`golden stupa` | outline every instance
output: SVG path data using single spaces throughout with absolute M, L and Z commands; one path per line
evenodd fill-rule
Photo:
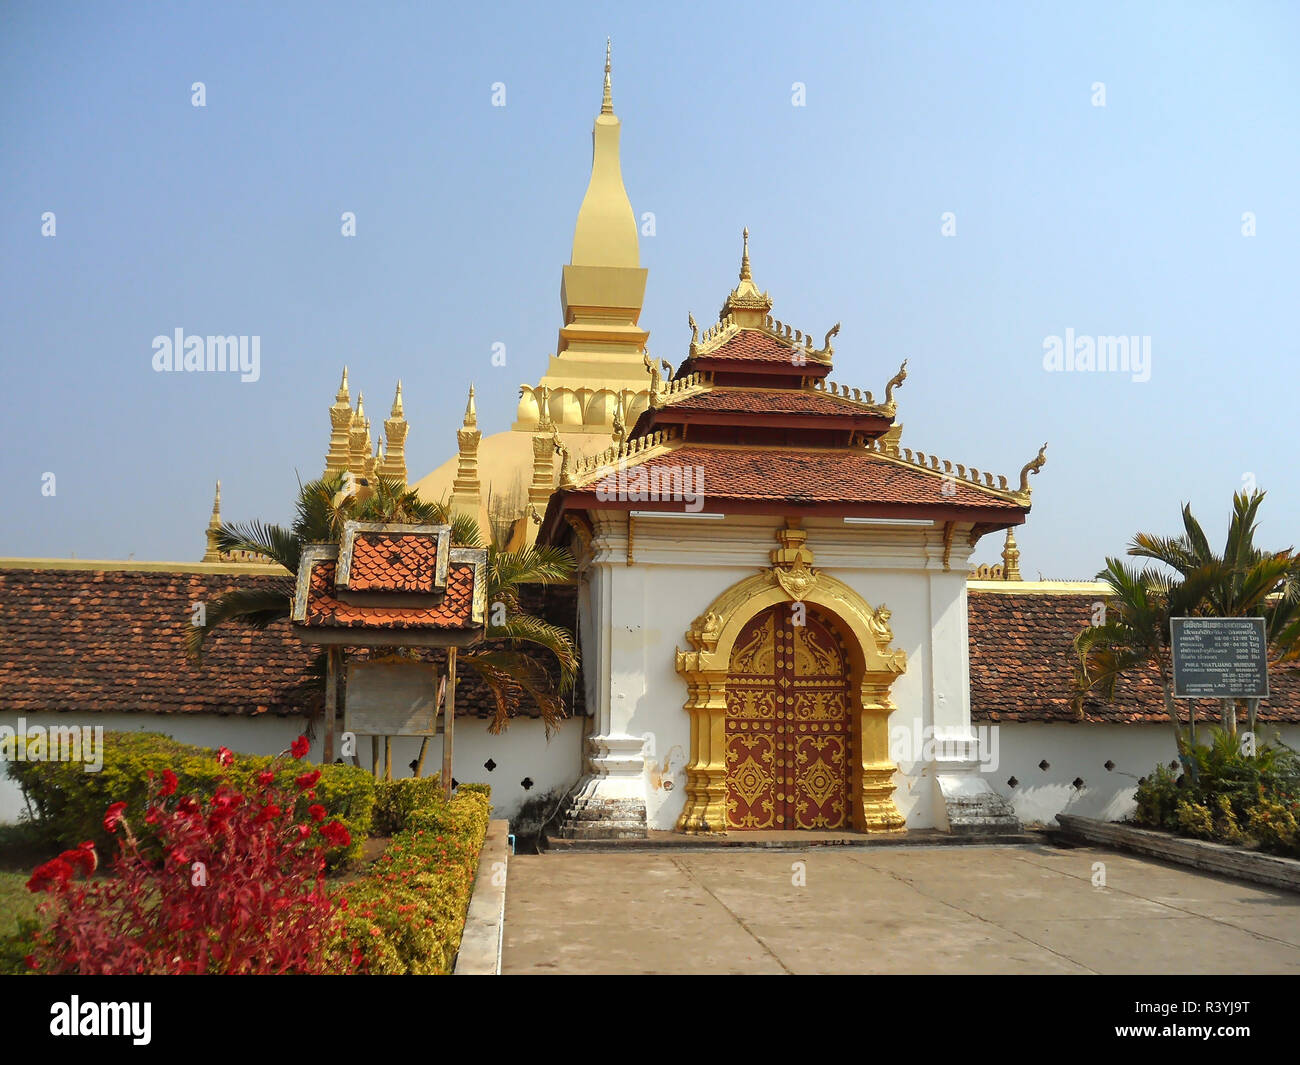
M 485 536 L 492 533 L 513 547 L 532 542 L 557 479 L 558 457 L 566 453 L 571 460 L 597 454 L 628 432 L 648 403 L 651 379 L 672 376 L 646 353 L 647 332 L 639 326 L 648 271 L 639 264 L 638 225 L 622 179 L 619 150 L 621 124 L 612 105 L 610 50 L 607 42 L 602 108 L 594 122 L 591 178 L 577 216 L 570 264 L 564 266 L 560 295 L 563 318 L 555 353 L 550 356 L 548 370 L 536 385 L 521 385 L 516 420 L 509 431 L 483 437 L 478 428 L 473 385 L 457 440 L 458 454 L 413 484 L 423 499 L 450 501 L 454 510 L 475 516 Z

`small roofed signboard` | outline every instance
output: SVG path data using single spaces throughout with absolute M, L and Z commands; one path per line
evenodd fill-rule
M 436 733 L 437 701 L 437 680 L 435 666 L 422 662 L 353 662 L 348 665 L 344 729 L 359 735 L 426 736 Z
M 1259 617 L 1235 618 L 1171 618 L 1174 695 L 1179 698 L 1268 698 L 1267 641 L 1264 619 Z

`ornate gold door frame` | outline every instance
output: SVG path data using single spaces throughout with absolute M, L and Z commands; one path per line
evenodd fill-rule
M 727 676 L 735 643 L 749 621 L 775 604 L 804 603 L 833 620 L 842 635 L 849 668 L 851 760 L 850 785 L 851 825 L 860 832 L 898 832 L 905 823 L 893 801 L 895 764 L 889 759 L 888 716 L 895 708 L 888 695 L 894 679 L 906 669 L 906 653 L 891 649 L 890 611 L 883 605 L 874 609 L 846 584 L 813 568 L 813 557 L 806 545 L 806 534 L 792 518 L 775 534 L 781 546 L 772 552 L 772 568 L 733 585 L 693 622 L 686 636 L 693 650 L 676 652 L 676 669 L 688 683 L 686 709 L 691 716 L 691 759 L 686 769 L 686 805 L 676 827 L 684 833 L 727 833 Z

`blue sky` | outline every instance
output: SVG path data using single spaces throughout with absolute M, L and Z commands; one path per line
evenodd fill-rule
M 478 383 L 480 425 L 493 432 L 512 422 L 518 385 L 541 377 L 559 325 L 559 281 L 588 172 L 606 34 L 614 38 L 614 101 L 623 123 L 623 172 L 635 212 L 654 212 L 656 235 L 641 240 L 651 352 L 676 364 L 686 354 L 688 310 L 709 321 L 736 277 L 741 227 L 749 225 L 755 279 L 773 295 L 777 316 L 817 336 L 839 320 L 835 379 L 879 392 L 905 356 L 911 374 L 898 395 L 906 445 L 1012 477 L 1046 439 L 1051 448 L 1020 543 L 1025 577 L 1087 578 L 1137 530 L 1174 531 L 1185 500 L 1220 539 L 1232 494 L 1250 479 L 1268 491 L 1260 538 L 1275 549 L 1300 541 L 1296 414 L 1296 251 L 1300 243 L 1300 8 L 1282 4 L 782 4 L 741 5 L 302 5 L 9 3 L 0 10 L 0 346 L 3 353 L 0 555 L 197 560 L 215 478 L 222 478 L 225 517 L 287 520 L 297 481 L 319 475 L 328 439 L 327 412 L 344 362 L 378 423 L 403 378 L 413 479 L 451 453 L 468 382 Z M 261 380 L 153 372 L 151 339 L 174 331 L 261 336 Z M 1151 375 L 1045 372 L 1044 340 L 1074 334 L 1150 336 Z M 357 237 L 340 236 L 341 212 L 356 212 Z M 193 82 L 205 82 L 206 108 L 190 106 Z M 506 84 L 506 107 L 491 106 L 492 83 Z M 495 342 L 506 344 L 507 366 L 490 365 Z M 42 213 L 55 212 L 56 236 L 42 236 Z M 793 83 L 806 85 L 806 106 L 792 106 Z

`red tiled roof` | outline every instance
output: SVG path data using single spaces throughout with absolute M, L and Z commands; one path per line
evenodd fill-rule
M 438 551 L 438 538 L 427 534 L 402 534 L 359 532 L 354 539 L 348 586 L 350 591 L 383 591 L 433 594 L 436 590 L 436 574 Z
M 665 408 L 677 410 L 722 413 L 787 414 L 813 416 L 888 417 L 884 414 L 864 409 L 856 404 L 834 396 L 802 389 L 788 389 L 765 391 L 745 389 L 716 388 L 709 391 L 688 396 L 679 400 L 668 399 Z M 666 409 L 660 409 L 661 418 Z
M 234 586 L 283 592 L 287 612 L 292 590 L 291 578 L 259 575 L 199 574 L 136 571 L 32 570 L 0 569 L 0 710 L 29 714 L 46 711 L 237 714 L 298 714 L 320 706 L 307 673 L 315 655 L 292 634 L 287 620 L 260 631 L 237 625 L 222 626 L 209 638 L 201 667 L 185 657 L 185 639 L 197 603 L 210 603 L 223 591 Z
M 306 622 L 309 626 L 393 629 L 461 629 L 474 627 L 472 616 L 475 566 L 465 563 L 449 564 L 445 595 L 425 597 L 427 604 L 402 606 L 365 604 L 340 599 L 336 593 L 335 578 L 336 562 L 320 559 L 312 565 L 307 605 Z
M 1028 508 L 983 491 L 960 479 L 950 479 L 859 450 L 806 448 L 754 449 L 687 444 L 634 465 L 639 469 L 663 471 L 658 476 L 668 479 L 668 472 L 686 467 L 700 469 L 695 487 L 707 500 L 782 501 L 798 505 L 819 504 L 926 504 L 935 506 L 992 508 L 1014 514 Z M 601 482 L 592 482 L 568 493 L 568 508 L 601 505 L 595 494 Z
M 695 356 L 700 360 L 724 360 L 746 362 L 779 363 L 793 367 L 793 349 L 790 343 L 785 343 L 761 331 L 743 329 L 722 344 L 718 349 Z M 810 365 L 817 365 L 809 360 Z
M 1084 594 L 1014 594 L 972 591 L 968 593 L 971 710 L 974 722 L 1080 722 L 1070 707 L 1075 658 L 1071 646 L 1075 634 L 1090 625 L 1095 596 Z M 1127 724 L 1168 723 L 1157 673 L 1121 678 L 1110 703 L 1091 697 L 1084 705 L 1086 722 Z M 1260 721 L 1300 723 L 1300 668 L 1274 671 L 1270 676 L 1271 699 L 1260 704 Z M 1219 721 L 1218 702 L 1196 700 L 1198 719 Z M 1185 716 L 1188 701 L 1176 700 L 1178 711 Z
M 185 640 L 196 603 L 208 603 L 231 588 L 268 589 L 283 594 L 287 613 L 293 587 L 291 578 L 256 574 L 198 574 L 130 570 L 0 569 L 0 712 L 26 714 L 47 712 L 257 715 L 319 714 L 322 698 L 310 668 L 317 654 L 292 634 L 287 618 L 262 631 L 231 623 L 216 630 L 207 642 L 202 666 L 191 662 L 185 655 Z M 576 590 L 569 587 L 526 587 L 521 590 L 521 608 L 572 630 L 576 623 Z M 491 694 L 466 667 L 457 686 L 456 716 L 492 718 L 497 710 Z M 509 641 L 486 639 L 474 651 L 504 649 Z M 574 713 L 583 713 L 583 686 L 579 682 L 574 695 Z M 442 651 L 415 649 L 419 658 L 441 661 Z M 520 716 L 536 717 L 536 710 L 525 700 L 520 703 Z M 349 657 L 364 657 L 368 652 L 349 652 Z

